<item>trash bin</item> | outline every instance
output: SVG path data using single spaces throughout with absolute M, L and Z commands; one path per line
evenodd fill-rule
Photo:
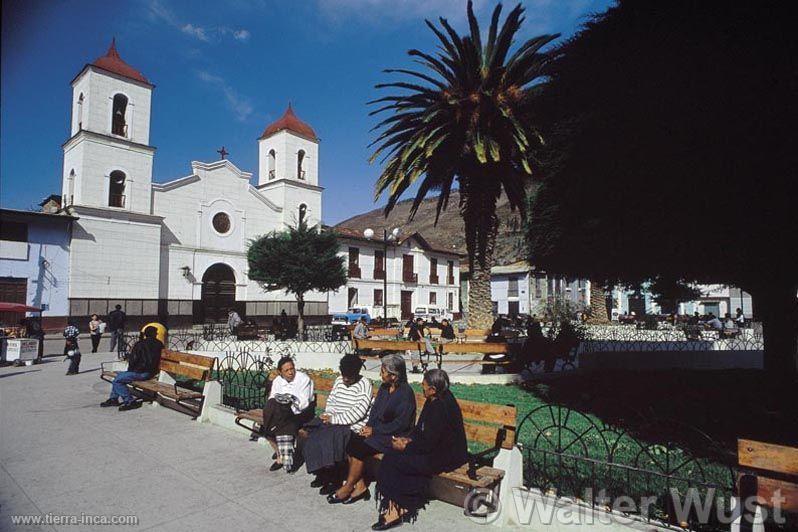
M 141 330 L 142 334 L 145 329 L 150 326 L 155 327 L 157 331 L 156 338 L 162 342 L 164 346 L 168 347 L 167 342 L 168 334 L 167 330 L 165 326 L 161 324 L 156 322 L 152 322 L 147 324 L 143 326 Z

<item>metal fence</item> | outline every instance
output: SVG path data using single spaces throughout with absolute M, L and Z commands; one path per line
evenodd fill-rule
M 764 341 L 761 327 L 744 328 L 732 336 L 725 336 L 719 331 L 684 328 L 660 329 L 655 330 L 639 329 L 633 326 L 611 325 L 609 326 L 587 326 L 585 330 L 587 337 L 582 346 L 582 352 L 623 351 L 696 351 L 719 350 L 764 350 Z
M 624 512 L 650 522 L 654 520 L 693 530 L 729 530 L 719 521 L 717 509 L 728 511 L 728 503 L 734 489 L 734 457 L 720 445 L 698 430 L 659 419 L 647 425 L 637 425 L 636 433 L 606 424 L 584 413 L 557 405 L 544 405 L 533 410 L 524 416 L 518 427 L 519 439 L 524 455 L 524 480 L 526 486 L 559 497 L 567 497 L 604 510 L 621 496 L 626 498 Z M 696 497 L 709 505 L 709 519 L 694 511 L 681 512 L 686 497 Z
M 269 378 L 270 374 L 276 367 L 276 357 L 269 353 L 264 353 L 253 354 L 244 350 L 236 352 L 226 352 L 224 357 L 217 359 L 217 365 L 213 377 L 220 382 L 222 389 L 222 404 L 237 410 L 248 410 L 258 408 L 263 408 L 267 398 L 270 384 Z M 284 356 L 292 356 L 287 352 L 282 352 L 277 358 Z

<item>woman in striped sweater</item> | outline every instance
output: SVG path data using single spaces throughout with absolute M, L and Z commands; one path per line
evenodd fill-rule
M 328 397 L 324 413 L 305 425 L 304 431 L 307 435 L 303 447 L 303 453 L 308 473 L 316 473 L 317 477 L 311 484 L 312 487 L 321 487 L 320 494 L 328 494 L 335 490 L 340 483 L 339 465 L 345 463 L 347 445 L 353 431 L 359 431 L 366 423 L 370 412 L 372 400 L 372 382 L 360 375 L 362 360 L 354 354 L 347 354 L 340 361 L 340 375 L 335 381 Z

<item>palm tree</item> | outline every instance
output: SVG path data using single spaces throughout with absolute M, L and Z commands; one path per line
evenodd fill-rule
M 512 209 L 524 213 L 526 186 L 539 164 L 535 154 L 545 141 L 534 126 L 530 102 L 542 80 L 541 71 L 549 56 L 539 50 L 559 35 L 543 35 L 527 40 L 510 55 L 513 40 L 524 20 L 521 4 L 513 8 L 499 28 L 501 4 L 494 9 L 487 39 L 483 44 L 479 26 L 469 0 L 467 10 L 470 32 L 460 37 L 444 18 L 440 18 L 440 28 L 427 20 L 427 24 L 440 41 L 439 51 L 433 55 L 413 49 L 407 53 L 424 68 L 420 71 L 405 69 L 389 69 L 384 72 L 407 75 L 407 80 L 376 85 L 378 89 L 401 89 L 401 93 L 380 98 L 368 103 L 382 106 L 369 114 L 392 113 L 373 129 L 382 131 L 371 145 L 377 148 L 370 161 L 379 159 L 383 167 L 376 185 L 376 197 L 388 191 L 387 216 L 403 193 L 420 178 L 420 185 L 410 212 L 411 220 L 427 193 L 439 192 L 435 222 L 445 208 L 456 179 L 460 194 L 459 209 L 465 223 L 466 242 L 471 271 L 468 317 L 468 327 L 487 327 L 491 324 L 490 270 L 498 223 L 495 205 L 503 191 Z

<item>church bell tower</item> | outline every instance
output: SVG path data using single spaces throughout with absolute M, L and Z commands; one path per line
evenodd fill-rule
M 81 206 L 149 214 L 151 210 L 152 167 L 155 148 L 149 145 L 151 97 L 154 86 L 138 71 L 121 59 L 113 39 L 107 53 L 85 66 L 71 83 L 73 89 L 71 129 L 70 138 L 63 144 L 64 156 L 62 190 L 64 206 Z

